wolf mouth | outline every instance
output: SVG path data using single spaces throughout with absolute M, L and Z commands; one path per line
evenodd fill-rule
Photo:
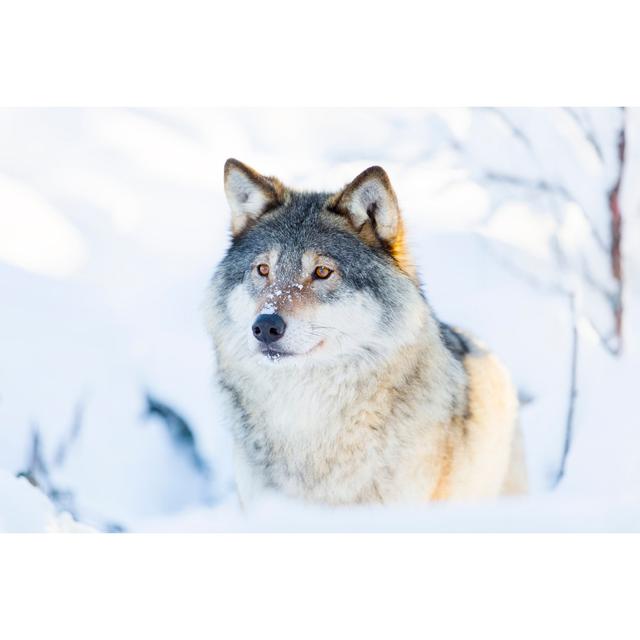
M 292 353 L 267 347 L 260 349 L 260 353 L 266 357 L 271 360 L 280 360 L 278 359 L 294 356 L 299 354 Z
M 324 344 L 324 340 L 321 341 L 305 352 L 298 353 L 281 350 L 266 346 L 260 348 L 260 353 L 272 361 L 276 361 L 285 358 L 308 355 L 315 351 Z

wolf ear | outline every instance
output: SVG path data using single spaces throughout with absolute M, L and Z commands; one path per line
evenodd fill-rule
M 370 244 L 377 244 L 381 242 L 393 257 L 400 268 L 417 282 L 417 276 L 406 243 L 403 223 L 396 196 L 386 172 L 380 166 L 374 166 L 367 169 L 359 175 L 331 200 L 329 207 L 339 214 L 346 215 L 362 240 Z
M 361 232 L 367 222 L 371 223 L 375 235 L 388 246 L 394 243 L 400 230 L 400 212 L 396 196 L 386 172 L 380 166 L 373 166 L 361 173 L 337 195 L 332 205 L 337 212 L 348 216 L 356 231 Z
M 284 186 L 275 178 L 267 177 L 260 174 L 250 167 L 235 159 L 231 158 L 226 161 L 224 168 L 224 186 L 226 197 L 232 213 L 231 227 L 234 236 L 240 234 L 248 225 L 256 220 L 265 212 L 281 204 L 284 194 Z

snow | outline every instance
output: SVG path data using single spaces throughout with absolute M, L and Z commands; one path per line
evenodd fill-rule
M 27 532 L 41 532 L 84 533 L 93 532 L 92 528 L 74 521 L 67 512 L 58 512 L 53 503 L 40 491 L 34 487 L 24 478 L 16 478 L 4 470 L 0 470 L 0 524 L 0 532 L 22 533 Z
M 640 427 L 634 403 L 640 363 L 637 329 L 640 325 L 640 185 L 632 178 L 640 169 L 640 111 L 626 113 L 626 155 L 621 191 L 624 269 L 624 342 L 621 356 L 610 353 L 616 283 L 602 242 L 610 241 L 608 194 L 618 174 L 617 148 L 621 114 L 618 109 L 294 110 L 210 110 L 4 109 L 0 111 L 0 286 L 4 298 L 0 319 L 0 530 L 23 531 L 61 530 L 79 521 L 101 530 L 170 531 L 279 530 L 473 530 L 640 530 Z M 526 403 L 522 410 L 532 495 L 491 504 L 335 509 L 298 505 L 272 495 L 250 515 L 240 512 L 233 488 L 230 443 L 221 407 L 212 388 L 213 362 L 201 312 L 207 281 L 228 242 L 229 215 L 222 187 L 222 165 L 233 156 L 298 188 L 336 189 L 370 165 L 381 164 L 390 175 L 405 216 L 409 241 L 429 299 L 441 318 L 475 332 L 505 360 Z M 574 323 L 578 327 L 577 384 L 572 441 L 565 474 L 557 487 L 569 406 Z M 148 395 L 174 410 L 194 432 L 192 442 L 179 430 L 180 421 L 149 409 Z M 34 433 L 39 434 L 38 490 L 17 474 L 33 467 Z

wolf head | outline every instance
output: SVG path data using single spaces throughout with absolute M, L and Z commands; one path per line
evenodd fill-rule
M 286 188 L 277 178 L 263 176 L 234 158 L 225 163 L 224 179 L 225 191 L 231 211 L 232 243 L 212 279 L 209 325 L 219 356 L 227 355 L 227 362 L 245 362 L 267 366 L 311 366 L 352 359 L 373 360 L 404 344 L 411 343 L 422 329 L 426 307 L 405 246 L 403 224 L 396 196 L 386 173 L 380 166 L 367 169 L 337 193 L 301 192 Z

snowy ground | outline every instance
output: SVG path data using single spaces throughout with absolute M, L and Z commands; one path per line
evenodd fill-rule
M 66 530 L 73 517 L 99 530 L 168 531 L 271 530 L 491 530 L 640 530 L 640 421 L 634 409 L 640 369 L 640 183 L 640 111 L 621 110 L 172 110 L 0 110 L 0 530 Z M 211 387 L 213 364 L 200 313 L 207 278 L 228 244 L 228 214 L 222 190 L 222 164 L 231 155 L 298 188 L 336 189 L 372 163 L 385 166 L 397 190 L 427 295 L 440 317 L 474 331 L 505 359 L 526 402 L 522 410 L 532 496 L 489 504 L 327 510 L 270 498 L 248 517 L 239 512 L 233 488 L 228 441 Z M 608 196 L 621 174 L 624 341 L 620 355 L 614 326 L 619 282 L 611 267 L 611 209 Z M 568 422 L 574 430 L 564 476 L 557 485 Z M 619 132 L 625 123 L 625 162 L 618 162 Z M 572 384 L 577 388 L 572 419 L 568 420 Z

